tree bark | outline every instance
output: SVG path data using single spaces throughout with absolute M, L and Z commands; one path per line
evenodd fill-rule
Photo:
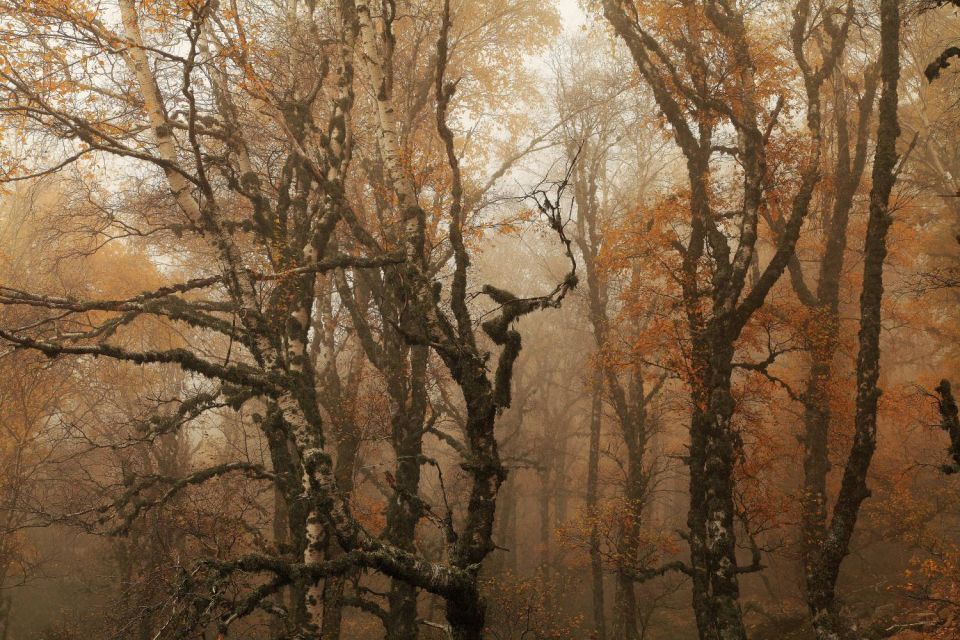
M 898 119 L 898 83 L 900 70 L 899 49 L 900 14 L 898 0 L 880 0 L 881 42 L 880 60 L 881 90 L 878 114 L 879 118 L 870 197 L 869 215 L 864 250 L 864 272 L 860 303 L 860 326 L 857 362 L 857 386 L 854 439 L 845 467 L 840 491 L 824 541 L 809 571 L 808 595 L 815 632 L 820 640 L 837 640 L 846 634 L 837 609 L 836 588 L 841 565 L 848 552 L 861 504 L 870 494 L 867 484 L 867 475 L 876 446 L 877 408 L 879 396 L 881 309 L 883 294 L 883 267 L 887 252 L 887 235 L 892 219 L 889 205 L 891 193 L 896 180 L 897 153 L 896 145 L 900 130 Z
M 821 257 L 816 293 L 811 293 L 804 282 L 798 261 L 791 265 L 792 280 L 799 297 L 811 310 L 811 329 L 806 347 L 810 354 L 811 362 L 802 398 L 804 409 L 804 476 L 801 531 L 804 562 L 805 587 L 808 594 L 816 594 L 820 589 L 815 568 L 820 550 L 826 539 L 828 519 L 827 477 L 831 467 L 828 446 L 832 417 L 830 392 L 834 379 L 833 365 L 839 347 L 840 335 L 840 284 L 844 263 L 848 223 L 854 197 L 866 165 L 869 120 L 876 94 L 876 74 L 869 70 L 866 76 L 864 93 L 859 106 L 859 117 L 852 155 L 847 113 L 845 76 L 841 77 L 835 104 L 837 157 L 834 168 L 835 191 L 827 235 Z M 814 598 L 808 598 L 812 612 Z
M 426 381 L 427 351 L 424 346 L 410 347 L 410 374 L 399 400 L 401 404 L 393 419 L 392 442 L 396 457 L 395 492 L 388 505 L 386 515 L 387 524 L 385 535 L 388 541 L 402 549 L 413 551 L 417 524 L 422 516 L 422 510 L 419 493 L 423 430 L 426 407 Z M 386 621 L 387 640 L 412 640 L 418 636 L 417 613 L 417 589 L 404 580 L 392 580 L 388 599 L 389 609 Z
M 591 387 L 590 431 L 586 496 L 586 512 L 591 519 L 589 539 L 589 549 L 591 569 L 592 603 L 593 622 L 598 640 L 606 640 L 606 620 L 605 613 L 603 564 L 601 554 L 600 539 L 596 517 L 599 499 L 599 469 L 603 406 L 602 401 L 602 376 L 598 370 L 594 375 Z
M 938 408 L 941 418 L 941 427 L 948 435 L 950 439 L 950 445 L 947 450 L 952 462 L 941 467 L 942 471 L 946 474 L 954 474 L 960 472 L 960 417 L 958 417 L 958 406 L 952 391 L 950 380 L 942 379 L 935 390 L 939 397 L 938 402 Z

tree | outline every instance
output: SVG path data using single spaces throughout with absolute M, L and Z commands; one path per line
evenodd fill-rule
M 760 56 L 762 35 L 748 38 L 748 13 L 729 2 L 689 2 L 674 19 L 639 13 L 632 3 L 604 1 L 604 14 L 618 36 L 623 39 L 685 158 L 689 183 L 688 236 L 675 242 L 682 259 L 680 285 L 688 327 L 691 380 L 690 509 L 688 521 L 694 609 L 701 638 L 744 638 L 746 634 L 740 611 L 733 488 L 734 466 L 741 454 L 741 442 L 732 421 L 736 405 L 730 388 L 737 340 L 788 264 L 821 174 L 821 88 L 843 51 L 854 12 L 853 2 L 830 8 L 827 20 L 812 22 L 811 2 L 795 3 L 790 38 L 794 61 L 803 81 L 807 131 L 806 152 L 788 215 L 784 216 L 771 259 L 749 288 L 748 275 L 758 256 L 759 223 L 769 177 L 767 152 L 785 101 L 767 80 L 775 62 Z M 714 192 L 720 183 L 713 167 L 718 153 L 732 156 L 740 183 L 735 196 Z M 731 127 L 735 144 L 727 147 L 714 139 Z M 808 48 L 818 46 L 819 67 L 810 62 Z M 729 202 L 731 222 L 725 222 L 720 207 Z M 720 58 L 710 48 L 725 52 Z M 732 190 L 732 181 L 722 185 Z
M 886 256 L 887 233 L 892 222 L 890 203 L 891 194 L 897 175 L 898 156 L 896 146 L 899 135 L 897 86 L 900 72 L 900 15 L 898 2 L 887 0 L 881 2 L 880 73 L 881 88 L 878 111 L 878 127 L 870 197 L 870 208 L 864 251 L 864 274 L 860 302 L 860 329 L 857 362 L 857 391 L 854 441 L 844 470 L 842 483 L 827 534 L 809 571 L 808 593 L 814 618 L 814 626 L 820 638 L 841 638 L 834 607 L 834 591 L 841 562 L 846 555 L 862 501 L 868 497 L 867 474 L 876 444 L 878 389 L 880 357 L 881 304 L 883 293 L 883 267 Z
M 658 430 L 656 402 L 667 376 L 653 373 L 647 363 L 657 361 L 657 353 L 631 353 L 631 346 L 643 340 L 644 327 L 652 323 L 654 305 L 622 314 L 616 288 L 635 289 L 644 268 L 636 263 L 620 272 L 603 264 L 610 250 L 617 209 L 645 201 L 662 166 L 654 157 L 666 146 L 656 140 L 630 140 L 631 133 L 643 132 L 643 115 L 649 107 L 646 96 L 638 92 L 618 60 L 602 56 L 582 42 L 573 42 L 560 62 L 557 97 L 568 162 L 573 164 L 573 200 L 576 207 L 577 245 L 585 273 L 586 314 L 594 337 L 596 375 L 591 420 L 590 459 L 588 465 L 586 512 L 591 528 L 589 545 L 594 594 L 593 610 L 598 636 L 606 637 L 602 576 L 604 556 L 613 561 L 616 577 L 611 637 L 637 639 L 640 633 L 635 583 L 650 578 L 646 543 L 649 530 L 644 515 L 653 497 L 661 461 L 651 458 L 652 442 Z M 609 406 L 617 432 L 624 446 L 624 481 L 614 510 L 602 508 L 598 487 L 601 422 L 605 406 Z M 615 549 L 603 554 L 598 528 L 604 513 L 622 523 Z
M 891 4 L 877 0 L 669 0 L 542 3 L 535 0 L 0 0 L 0 592 L 1 634 L 63 640 L 86 637 L 303 639 L 310 638 L 723 638 L 949 636 L 956 631 L 958 522 L 955 389 L 937 381 L 955 379 L 958 154 L 954 57 L 931 83 L 923 72 L 945 47 L 958 18 L 954 2 L 900 2 L 900 44 L 892 37 Z
M 810 361 L 809 369 L 800 398 L 804 408 L 804 482 L 801 497 L 802 519 L 801 541 L 804 555 L 806 587 L 815 625 L 824 614 L 822 575 L 819 565 L 828 534 L 828 503 L 827 479 L 831 466 L 829 452 L 831 429 L 834 419 L 832 408 L 838 379 L 833 368 L 841 342 L 841 293 L 849 224 L 861 178 L 867 165 L 871 118 L 876 97 L 879 70 L 873 65 L 867 67 L 860 81 L 851 80 L 842 60 L 836 67 L 832 107 L 836 150 L 830 167 L 829 212 L 823 212 L 823 238 L 819 253 L 814 259 L 819 264 L 814 287 L 809 285 L 800 260 L 794 256 L 789 263 L 791 285 L 801 303 L 810 310 L 809 327 L 803 334 Z M 849 103 L 851 86 L 859 93 L 851 109 Z M 850 123 L 851 110 L 857 119 Z
M 188 375 L 210 381 L 212 390 L 186 397 L 168 419 L 176 424 L 225 403 L 237 410 L 249 403 L 264 407 L 257 419 L 270 447 L 270 467 L 232 462 L 194 471 L 176 482 L 163 497 L 237 471 L 277 484 L 287 505 L 292 555 L 255 555 L 201 563 L 211 588 L 203 611 L 192 611 L 186 601 L 175 612 L 188 624 L 203 625 L 214 616 L 223 631 L 264 604 L 285 585 L 301 585 L 302 600 L 288 612 L 296 635 L 314 633 L 322 624 L 323 578 L 368 567 L 410 586 L 443 596 L 454 638 L 474 638 L 482 635 L 484 608 L 478 586 L 479 565 L 494 547 L 491 541 L 496 495 L 504 475 L 493 430 L 499 413 L 509 405 L 512 368 L 522 343 L 511 324 L 523 315 L 557 305 L 576 282 L 557 205 L 545 191 L 537 202 L 566 244 L 572 273 L 545 297 L 522 298 L 494 286 L 483 290 L 499 307 L 482 330 L 502 352 L 492 375 L 487 371 L 488 352 L 479 345 L 467 304 L 469 254 L 463 240 L 464 193 L 454 137 L 445 120 L 457 84 L 446 82 L 452 16 L 448 5 L 441 14 L 436 58 L 436 127 L 444 148 L 452 183 L 446 215 L 453 258 L 450 312 L 440 300 L 438 276 L 427 269 L 426 215 L 400 144 L 388 60 L 396 8 L 391 2 L 383 14 L 364 2 L 286 3 L 282 11 L 202 1 L 138 6 L 132 0 L 120 0 L 120 22 L 86 2 L 31 5 L 26 11 L 17 2 L 2 6 L 18 42 L 4 42 L 1 97 L 9 126 L 62 144 L 64 161 L 22 168 L 16 179 L 49 172 L 84 159 L 118 157 L 139 163 L 162 179 L 153 190 L 156 218 L 126 213 L 123 222 L 141 234 L 162 234 L 174 246 L 203 255 L 196 277 L 118 300 L 46 295 L 4 288 L 2 304 L 37 307 L 51 314 L 30 328 L 0 330 L 0 338 L 51 357 L 86 355 L 148 365 L 175 365 Z M 444 516 L 449 561 L 433 563 L 394 538 L 372 535 L 355 516 L 335 473 L 318 397 L 320 382 L 309 354 L 319 277 L 340 268 L 380 269 L 402 308 L 398 330 L 414 353 L 437 353 L 462 393 L 466 407 L 465 467 L 470 478 L 469 500 L 461 525 Z M 363 139 L 352 123 L 368 114 L 389 194 L 386 247 L 367 228 L 348 178 L 354 145 Z M 185 346 L 144 350 L 120 344 L 124 329 L 152 315 L 187 326 L 207 337 Z M 265 575 L 265 581 L 235 603 L 218 586 L 236 574 Z M 353 61 L 358 59 L 374 98 L 368 102 L 356 99 Z M 69 320 L 96 313 L 93 328 L 64 336 L 59 331 Z M 344 553 L 325 559 L 325 532 L 331 532 Z M 182 588 L 189 593 L 204 585 L 195 573 Z M 354 111 L 355 104 L 373 107 L 366 115 Z M 334 242 L 338 225 L 350 236 Z

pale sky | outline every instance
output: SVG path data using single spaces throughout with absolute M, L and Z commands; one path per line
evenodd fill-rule
M 563 19 L 563 24 L 564 30 L 568 32 L 573 29 L 577 28 L 586 22 L 586 17 L 580 5 L 581 0 L 555 0 L 555 3 Z

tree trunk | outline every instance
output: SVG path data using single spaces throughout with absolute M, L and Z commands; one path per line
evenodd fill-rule
M 625 512 L 622 516 L 623 524 L 617 551 L 622 567 L 634 567 L 638 564 L 640 553 L 640 535 L 644 507 L 648 497 L 649 479 L 644 463 L 648 442 L 644 384 L 640 372 L 632 372 L 628 395 L 613 375 L 608 373 L 614 404 L 627 450 L 627 474 L 624 491 Z M 617 576 L 615 636 L 624 640 L 639 640 L 640 635 L 638 624 L 639 617 L 635 591 L 635 580 L 622 570 Z
M 516 489 L 515 484 L 509 477 L 501 487 L 498 502 L 497 532 L 495 539 L 499 546 L 508 550 L 496 554 L 491 561 L 491 575 L 498 575 L 505 572 L 509 572 L 515 575 L 517 571 L 516 534 Z
M 482 599 L 476 591 L 471 590 L 460 598 L 448 598 L 446 605 L 446 617 L 450 627 L 452 640 L 483 640 L 486 608 Z
M 323 601 L 323 615 L 321 629 L 321 637 L 325 640 L 336 640 L 340 639 L 344 602 L 344 590 L 348 578 L 346 574 L 325 578 L 322 595 Z M 337 447 L 337 456 L 334 471 L 338 486 L 345 496 L 352 496 L 354 488 L 353 475 L 359 451 L 359 440 L 351 433 L 341 429 L 341 437 Z M 326 555 L 328 560 L 332 560 L 344 553 L 336 541 L 335 536 L 331 534 L 328 540 Z
M 867 475 L 876 445 L 877 408 L 880 391 L 878 387 L 880 359 L 881 306 L 883 294 L 883 267 L 887 252 L 886 241 L 891 220 L 889 200 L 896 179 L 898 124 L 899 39 L 900 21 L 898 0 L 882 0 L 880 8 L 881 34 L 881 94 L 879 104 L 879 118 L 867 232 L 864 248 L 864 272 L 860 303 L 860 327 L 857 366 L 857 390 L 854 441 L 845 467 L 840 491 L 824 541 L 811 566 L 808 579 L 808 598 L 816 634 L 820 640 L 836 640 L 844 636 L 845 632 L 837 610 L 836 587 L 841 565 L 847 554 L 862 502 L 868 497 Z
M 593 619 L 597 640 L 606 640 L 606 629 L 602 557 L 600 551 L 600 541 L 598 529 L 595 519 L 598 505 L 600 446 L 602 423 L 602 376 L 598 370 L 594 375 L 592 387 L 590 422 L 590 435 L 586 497 L 586 512 L 591 519 L 589 543 L 590 551 Z
M 694 406 L 691 427 L 690 470 L 690 507 L 688 519 L 693 577 L 693 606 L 701 640 L 745 640 L 746 634 L 740 607 L 734 524 L 733 477 L 734 464 L 740 453 L 740 442 L 731 424 L 734 407 L 731 384 L 733 345 L 720 329 L 714 327 L 696 340 L 701 354 L 708 353 L 710 358 L 701 358 L 704 384 L 696 385 L 693 391 Z
M 545 466 L 540 472 L 541 488 L 538 498 L 539 506 L 540 532 L 540 574 L 541 584 L 548 585 L 550 581 L 552 570 L 551 545 L 550 492 L 550 471 L 549 467 L 550 461 L 545 460 L 541 463 Z
M 413 551 L 417 524 L 422 515 L 419 491 L 422 450 L 423 424 L 426 408 L 426 379 L 427 347 L 417 346 L 409 349 L 410 359 L 410 374 L 395 399 L 399 406 L 393 421 L 392 442 L 396 457 L 395 491 L 387 508 L 385 537 L 390 543 L 404 550 Z M 388 600 L 389 607 L 386 622 L 386 639 L 391 640 L 414 640 L 417 636 L 417 589 L 404 580 L 392 580 Z M 406 370 L 405 366 L 399 367 L 398 372 Z
M 263 429 L 268 440 L 272 466 L 279 479 L 275 486 L 274 523 L 274 543 L 280 553 L 292 553 L 301 557 L 305 551 L 306 510 L 302 500 L 297 500 L 300 484 L 297 477 L 290 448 L 283 426 L 282 418 L 276 405 L 267 405 L 267 415 L 264 419 Z M 309 621 L 307 617 L 306 602 L 307 585 L 302 581 L 296 581 L 284 590 L 287 602 L 288 614 L 286 625 L 288 632 L 295 635 L 308 633 L 307 628 Z

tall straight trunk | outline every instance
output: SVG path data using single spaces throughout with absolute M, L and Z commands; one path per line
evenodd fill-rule
M 516 536 L 516 492 L 515 483 L 508 477 L 501 488 L 498 503 L 498 513 L 495 539 L 498 545 L 509 551 L 496 554 L 491 562 L 491 575 L 497 575 L 507 572 L 517 574 L 517 555 L 515 546 Z
M 734 524 L 733 475 L 735 462 L 740 453 L 739 440 L 731 425 L 734 403 L 731 388 L 733 342 L 715 325 L 697 340 L 704 381 L 694 386 L 689 463 L 690 469 L 690 506 L 688 515 L 693 583 L 693 603 L 701 640 L 743 640 L 747 637 L 740 608 Z
M 623 494 L 626 509 L 617 549 L 620 562 L 615 589 L 612 635 L 618 639 L 633 640 L 639 638 L 637 605 L 635 591 L 635 578 L 631 572 L 638 556 L 641 513 L 649 485 L 648 471 L 643 467 L 649 441 L 647 430 L 644 388 L 641 369 L 630 372 L 628 386 L 622 381 L 617 371 L 598 362 L 594 384 L 591 420 L 590 460 L 588 466 L 588 511 L 596 511 L 600 437 L 604 390 L 608 391 L 627 453 L 625 484 Z M 607 308 L 608 289 L 598 270 L 597 261 L 601 242 L 597 193 L 603 165 L 603 148 L 582 143 L 579 151 L 584 163 L 593 165 L 593 172 L 587 173 L 577 170 L 574 196 L 578 207 L 578 245 L 582 254 L 587 275 L 589 316 L 598 350 L 606 348 L 611 326 Z M 591 531 L 590 550 L 593 579 L 594 619 L 603 623 L 603 578 L 598 535 L 595 526 Z M 606 635 L 605 624 L 598 624 L 598 631 Z M 591 158 L 591 152 L 601 154 L 596 158 Z
M 494 432 L 498 408 L 490 391 L 492 386 L 486 376 L 486 371 L 481 366 L 461 367 L 451 361 L 453 375 L 463 392 L 467 408 L 466 435 L 470 448 L 478 458 L 472 471 L 474 476 L 467 507 L 464 531 L 453 545 L 451 560 L 453 564 L 471 575 L 471 583 L 463 585 L 460 593 L 447 599 L 446 613 L 453 640 L 482 640 L 486 617 L 486 604 L 479 590 L 478 580 L 480 563 L 494 548 L 492 536 L 496 510 L 496 497 L 507 473 L 501 462 Z
M 589 318 L 597 351 L 604 347 L 608 331 L 607 303 L 608 299 L 607 286 L 597 267 L 601 240 L 599 224 L 599 203 L 597 194 L 603 163 L 590 159 L 591 152 L 595 153 L 599 150 L 585 140 L 580 143 L 579 151 L 572 146 L 567 151 L 569 158 L 582 157 L 575 167 L 575 188 L 574 195 L 577 206 L 577 243 L 583 259 L 586 276 Z M 591 521 L 589 540 L 589 550 L 591 566 L 592 610 L 595 631 L 598 640 L 606 640 L 608 633 L 605 606 L 603 558 L 598 524 L 600 453 L 604 407 L 604 389 L 610 376 L 599 361 L 595 366 L 591 389 L 590 434 L 585 509 Z M 586 172 L 584 167 L 592 167 L 594 171 Z
M 285 496 L 279 485 L 275 485 L 273 493 L 272 537 L 273 545 L 280 553 L 289 546 L 288 513 Z M 270 638 L 282 638 L 284 634 L 284 621 L 278 617 L 273 617 L 270 622 Z M 294 610 L 291 606 L 292 598 L 291 588 L 287 586 L 282 588 L 279 593 L 282 601 L 286 602 L 289 609 Z
M 540 575 L 542 584 L 547 585 L 550 580 L 552 571 L 551 542 L 551 507 L 550 476 L 549 461 L 544 461 L 544 469 L 540 472 L 541 488 L 538 497 L 540 528 L 539 534 L 540 540 Z
M 568 519 L 569 499 L 570 493 L 568 484 L 570 479 L 566 471 L 569 465 L 569 455 L 570 429 L 572 422 L 568 419 L 569 413 L 568 407 L 564 407 L 553 434 L 555 445 L 555 453 L 553 465 L 553 471 L 552 495 L 554 506 L 552 517 L 553 529 L 565 525 Z M 558 571 L 562 573 L 565 566 L 563 549 L 561 545 L 555 551 L 554 562 Z
M 344 604 L 344 591 L 348 575 L 329 576 L 325 579 L 322 592 L 323 604 L 323 615 L 321 627 L 321 639 L 326 640 L 336 640 L 340 639 Z M 337 457 L 334 471 L 338 486 L 345 496 L 352 495 L 354 488 L 353 474 L 359 452 L 359 441 L 354 435 L 344 430 L 337 447 Z M 329 561 L 338 557 L 344 552 L 331 534 L 328 540 L 326 555 Z
M 628 389 L 624 390 L 619 381 L 608 374 L 614 405 L 626 447 L 627 454 L 624 496 L 626 512 L 623 517 L 623 529 L 620 534 L 618 552 L 623 568 L 634 567 L 639 562 L 641 524 L 649 486 L 649 476 L 644 464 L 649 440 L 644 383 L 640 372 L 633 372 Z M 639 619 L 634 578 L 622 570 L 617 574 L 615 636 L 624 640 L 639 640 L 640 634 L 638 625 Z
M 506 539 L 509 544 L 508 548 L 515 551 L 518 549 L 519 539 L 518 531 L 519 499 L 516 483 L 513 483 L 509 495 L 509 520 L 505 523 Z M 519 563 L 519 554 L 515 552 L 507 554 L 506 568 L 514 575 L 518 575 L 520 570 Z
M 615 611 L 614 628 L 614 637 L 624 640 L 638 640 L 640 636 L 638 630 L 638 616 L 634 580 L 627 574 L 618 571 L 616 578 L 616 588 L 614 600 Z
M 543 606 L 550 611 L 555 603 L 556 591 L 549 588 L 562 574 L 562 548 L 553 546 L 553 532 L 555 527 L 562 522 L 561 514 L 564 507 L 564 481 L 566 473 L 564 449 L 569 425 L 568 414 L 571 404 L 560 404 L 548 406 L 543 414 L 545 428 L 539 460 L 541 466 L 539 473 L 541 488 L 538 496 L 540 532 L 540 579 L 543 586 Z
M 11 616 L 12 602 L 12 596 L 4 596 L 0 597 L 0 640 L 7 640 L 9 633 L 9 629 Z
M 598 505 L 600 446 L 603 407 L 602 400 L 602 376 L 598 370 L 594 375 L 591 391 L 590 432 L 586 496 L 586 510 L 591 518 L 589 541 L 590 562 L 591 566 L 592 608 L 594 626 L 598 640 L 606 640 L 606 628 L 603 573 L 603 566 L 600 548 L 600 539 L 597 522 L 595 518 Z
M 501 552 L 494 555 L 489 566 L 489 576 L 496 576 L 506 573 L 516 576 L 519 572 L 517 546 L 518 541 L 517 518 L 519 508 L 517 483 L 512 476 L 508 475 L 501 486 L 497 503 L 496 529 L 494 539 L 497 545 L 502 548 Z M 524 422 L 524 411 L 522 406 L 504 427 L 500 442 L 504 445 L 512 442 L 523 432 Z
M 857 386 L 854 439 L 845 467 L 840 491 L 822 547 L 811 565 L 808 581 L 808 599 L 815 631 L 819 640 L 837 640 L 845 635 L 836 600 L 836 588 L 841 564 L 847 554 L 862 502 L 871 494 L 867 486 L 867 475 L 876 445 L 877 408 L 880 391 L 879 387 L 881 312 L 883 292 L 883 267 L 887 252 L 887 235 L 892 220 L 889 208 L 890 197 L 896 178 L 897 153 L 896 144 L 899 133 L 898 113 L 899 47 L 900 14 L 898 0 L 880 0 L 881 40 L 880 66 L 881 86 L 877 139 L 874 161 L 868 223 L 864 249 L 864 272 L 860 303 L 860 326 L 857 365 Z
M 422 515 L 419 492 L 422 451 L 423 425 L 426 409 L 426 370 L 428 353 L 425 346 L 409 347 L 409 375 L 401 392 L 396 394 L 395 401 L 399 405 L 393 421 L 392 442 L 396 457 L 395 491 L 387 507 L 385 536 L 388 541 L 401 549 L 413 551 L 417 525 Z M 393 579 L 388 597 L 388 614 L 386 620 L 386 639 L 391 640 L 414 640 L 418 635 L 417 612 L 417 589 L 406 581 Z M 398 372 L 406 371 L 406 367 L 398 367 Z
M 268 441 L 272 467 L 278 478 L 275 488 L 274 521 L 274 542 L 280 550 L 302 557 L 306 547 L 306 509 L 303 501 L 296 498 L 300 493 L 300 481 L 297 475 L 292 452 L 284 430 L 283 419 L 276 405 L 267 403 L 267 415 L 264 419 L 264 432 Z M 301 579 L 290 584 L 285 591 L 288 613 L 285 624 L 289 634 L 300 635 L 315 633 L 316 629 L 311 629 L 306 606 L 307 584 Z
M 619 640 L 639 640 L 637 603 L 634 578 L 625 571 L 617 571 L 614 600 L 614 612 L 613 637 Z M 638 523 L 631 516 L 625 523 L 624 529 L 621 533 L 617 551 L 624 565 L 628 565 L 636 555 L 639 529 Z

